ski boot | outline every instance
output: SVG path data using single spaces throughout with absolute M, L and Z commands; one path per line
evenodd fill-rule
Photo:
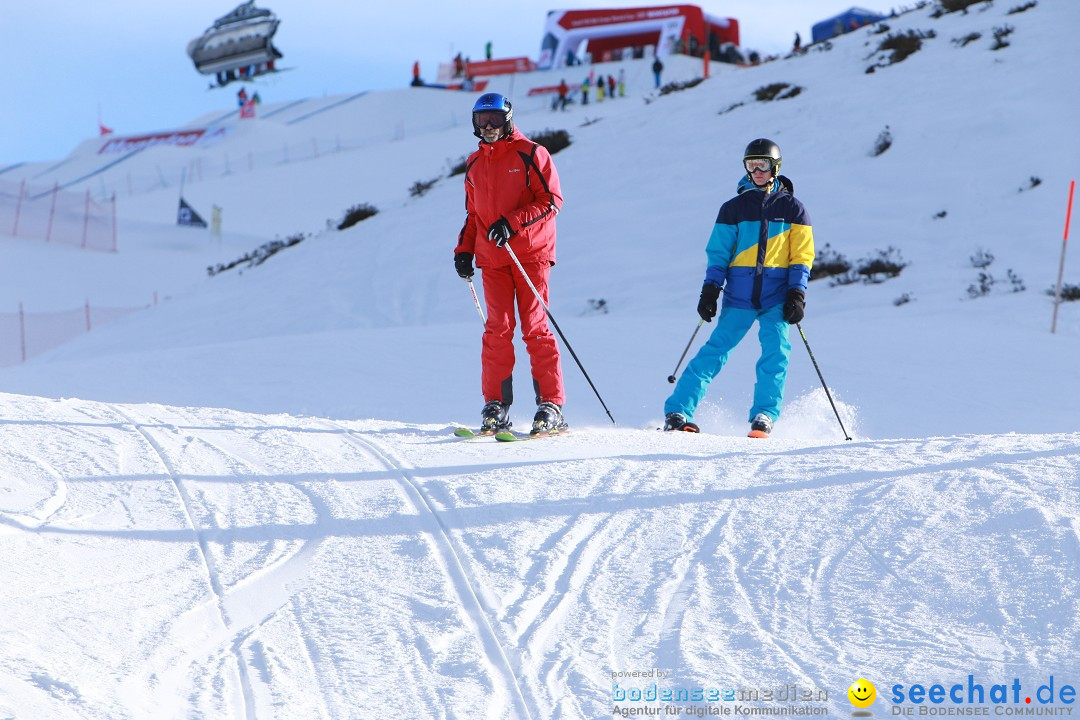
M 549 402 L 543 402 L 538 407 L 534 418 L 530 435 L 537 436 L 549 435 L 561 433 L 568 429 L 568 425 L 564 420 L 559 406 Z
M 751 422 L 751 429 L 748 435 L 751 438 L 768 438 L 773 427 L 773 421 L 765 413 L 760 413 L 755 415 Z
M 479 434 L 484 435 L 493 435 L 498 432 L 506 431 L 510 430 L 512 424 L 509 419 L 509 405 L 497 400 L 493 400 L 486 403 L 482 411 L 482 420 Z
M 664 427 L 664 431 L 682 431 L 686 432 L 699 433 L 700 429 L 696 424 L 689 422 L 683 414 L 676 412 L 671 412 L 666 415 Z

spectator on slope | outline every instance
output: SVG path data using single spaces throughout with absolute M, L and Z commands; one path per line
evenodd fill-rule
M 569 88 L 564 79 L 561 79 L 558 89 L 557 105 L 561 110 L 565 111 L 568 103 L 568 98 Z
M 655 88 L 659 89 L 661 85 L 661 74 L 664 67 L 658 56 L 656 56 L 652 65 L 652 70 L 654 74 L 655 82 Z
M 665 404 L 665 430 L 700 431 L 691 420 L 712 379 L 720 372 L 734 347 L 742 340 L 756 320 L 761 351 L 757 364 L 753 403 L 749 412 L 750 437 L 767 437 L 781 412 L 790 350 L 789 325 L 799 323 L 804 317 L 806 287 L 815 254 L 811 223 L 805 207 L 787 189 L 789 185 L 779 174 L 782 159 L 779 147 L 768 139 L 756 139 L 747 146 L 742 161 L 745 172 L 738 185 L 738 194 L 721 207 L 706 248 L 708 264 L 698 306 L 699 317 L 709 323 L 716 316 L 718 296 L 724 291 L 723 306 L 711 337 L 688 364 Z
M 548 326 L 546 310 L 533 293 L 505 246 L 511 248 L 546 305 L 548 301 L 550 268 L 555 264 L 556 216 L 562 205 L 559 177 L 547 149 L 529 140 L 513 126 L 512 104 L 502 94 L 485 93 L 476 101 L 472 113 L 474 134 L 482 140 L 467 160 L 465 176 L 466 218 L 455 249 L 454 267 L 461 278 L 472 278 L 474 257 L 482 276 L 487 315 L 481 351 L 481 387 L 485 401 L 482 412 L 481 433 L 492 433 L 511 428 L 509 409 L 513 401 L 515 305 L 522 325 L 522 336 L 529 355 L 537 408 L 531 429 L 532 434 L 553 434 L 568 428 L 562 414 L 565 398 L 559 348 Z

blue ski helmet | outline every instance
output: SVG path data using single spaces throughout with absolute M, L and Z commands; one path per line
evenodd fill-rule
M 512 105 L 506 97 L 497 93 L 485 93 L 479 97 L 474 105 L 472 112 L 474 135 L 478 137 L 482 137 L 477 121 L 477 114 L 483 112 L 501 112 L 504 116 L 505 135 L 512 133 L 514 128 L 512 121 Z

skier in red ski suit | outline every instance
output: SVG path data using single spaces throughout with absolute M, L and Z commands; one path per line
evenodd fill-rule
M 509 429 L 509 407 L 513 401 L 512 374 L 515 361 L 513 341 L 515 326 L 515 303 L 521 322 L 523 339 L 530 358 L 537 408 L 532 429 L 533 434 L 547 434 L 567 429 L 561 413 L 565 398 L 559 350 L 548 324 L 545 311 L 503 245 L 511 247 L 535 288 L 547 304 L 550 268 L 555 264 L 556 216 L 562 205 L 559 177 L 547 149 L 529 140 L 513 126 L 511 103 L 502 95 L 488 92 L 480 97 L 473 109 L 474 134 L 482 140 L 466 161 L 465 187 L 467 215 L 455 249 L 455 267 L 460 277 L 467 279 L 473 276 L 473 260 L 481 271 L 487 316 L 482 345 L 482 391 L 486 402 L 482 413 L 482 433 Z

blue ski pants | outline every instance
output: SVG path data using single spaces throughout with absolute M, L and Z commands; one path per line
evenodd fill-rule
M 789 325 L 783 318 L 783 303 L 762 310 L 730 308 L 724 305 L 716 321 L 716 326 L 708 340 L 689 363 L 679 379 L 671 396 L 666 399 L 664 413 L 678 412 L 691 420 L 697 407 L 705 396 L 708 385 L 726 363 L 732 350 L 744 337 L 756 320 L 759 326 L 758 335 L 761 346 L 761 355 L 757 363 L 753 405 L 750 410 L 748 421 L 759 413 L 764 413 L 774 421 L 779 418 L 783 397 L 791 346 L 789 340 Z

